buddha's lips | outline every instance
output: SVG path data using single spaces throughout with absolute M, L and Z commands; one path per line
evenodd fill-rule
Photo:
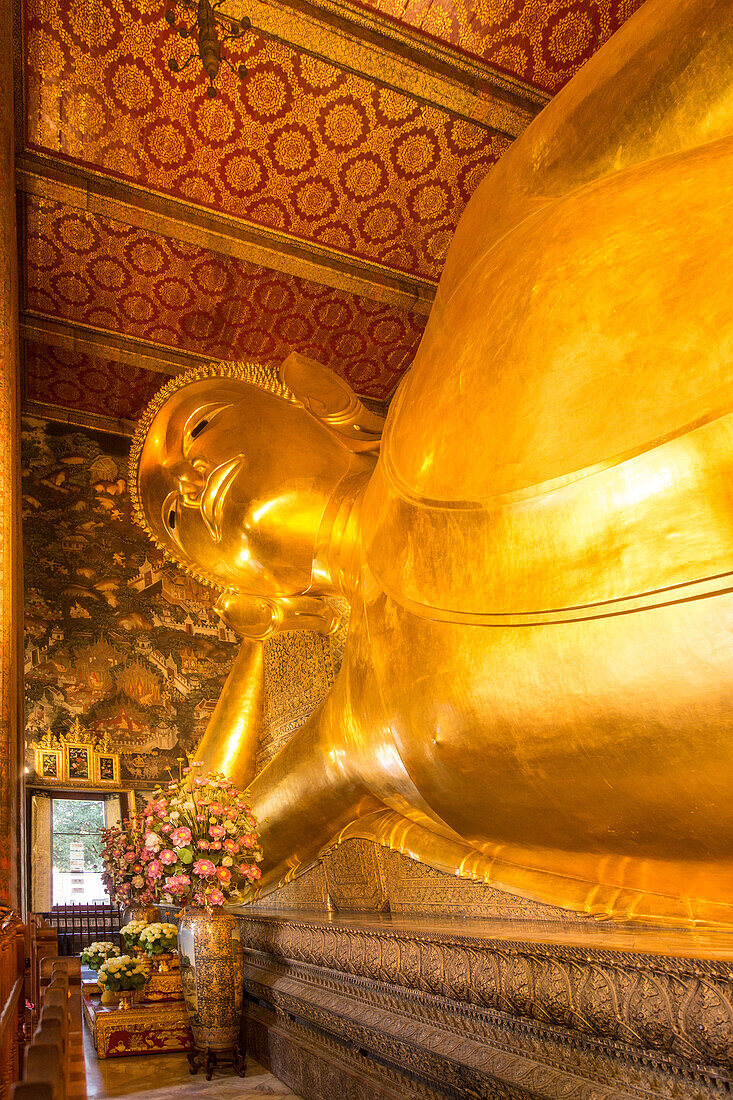
M 223 508 L 227 493 L 236 476 L 244 463 L 244 455 L 240 454 L 228 461 L 217 466 L 209 475 L 200 499 L 200 511 L 205 524 L 213 541 L 217 543 L 221 541 L 222 534 L 221 525 Z

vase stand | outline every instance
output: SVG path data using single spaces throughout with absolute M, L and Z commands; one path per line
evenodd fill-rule
M 201 1069 L 205 1070 L 206 1081 L 211 1081 L 215 1069 L 222 1065 L 232 1065 L 237 1076 L 244 1077 L 246 1072 L 246 1050 L 239 1039 L 233 1047 L 222 1050 L 213 1050 L 209 1048 L 202 1050 L 197 1048 L 189 1050 L 187 1054 L 190 1072 L 193 1076 Z

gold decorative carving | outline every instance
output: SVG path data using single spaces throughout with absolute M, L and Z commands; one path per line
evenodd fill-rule
M 389 892 L 384 881 L 380 847 L 366 840 L 354 840 L 342 845 L 326 854 L 323 861 L 328 892 L 332 904 L 337 911 L 357 911 L 364 910 L 378 912 L 390 909 Z
M 101 1058 L 147 1053 L 163 1053 L 190 1049 L 192 1041 L 186 1011 L 183 1001 L 149 1004 L 137 1004 L 127 1011 L 101 1006 L 97 998 L 85 992 L 82 1003 L 85 1018 L 90 1028 L 97 1056 Z
M 242 919 L 246 956 L 246 987 L 257 998 L 329 1032 L 456 1091 L 454 1095 L 485 1095 L 486 1079 L 517 1087 L 534 1080 L 540 1096 L 556 1096 L 560 1084 L 577 1086 L 579 1096 L 716 1095 L 733 1070 L 733 994 L 727 962 L 690 960 L 591 947 L 582 931 L 558 935 L 557 942 L 540 942 L 541 924 L 472 921 L 438 932 L 433 921 L 412 922 L 400 929 L 363 916 L 361 923 L 300 919 L 275 914 Z M 710 1092 L 691 1092 L 694 1082 L 704 1082 Z M 524 941 L 511 940 L 511 928 L 524 931 Z M 598 1093 L 588 1089 L 591 1083 L 604 1088 Z M 502 938 L 491 939 L 492 927 Z
M 328 911 L 331 905 L 325 875 L 323 862 L 319 861 L 316 865 L 295 879 L 257 901 L 255 908 L 257 912 L 274 910 L 322 912 Z
M 68 731 L 55 735 L 50 729 L 41 737 L 29 742 L 34 754 L 34 773 L 30 780 L 34 785 L 54 785 L 96 787 L 103 786 L 120 787 L 120 755 L 113 747 L 108 735 L 100 737 L 84 727 L 78 716 Z

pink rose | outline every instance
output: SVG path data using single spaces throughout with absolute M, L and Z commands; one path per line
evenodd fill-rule
M 216 825 L 212 825 L 208 830 L 209 834 L 212 838 L 221 840 L 226 836 L 226 832 L 223 826 Z
M 250 849 L 254 847 L 255 843 L 255 839 L 253 835 L 247 832 L 243 838 L 243 842 L 246 848 Z
M 210 905 L 222 905 L 224 901 L 224 895 L 219 889 L 213 889 L 208 892 L 207 900 Z
M 180 873 L 174 876 L 180 886 L 184 888 L 190 885 L 191 881 L 190 876 L 186 873 Z
M 237 842 L 231 839 L 224 840 L 223 848 L 230 854 L 235 854 L 239 851 L 239 846 Z
M 124 853 L 124 860 L 129 863 L 133 862 L 135 860 L 136 856 L 134 851 L 129 851 L 129 850 Z
M 170 835 L 170 840 L 176 848 L 184 847 L 190 843 L 191 839 L 191 830 L 186 826 L 182 826 L 175 829 Z
M 219 881 L 224 884 L 228 884 L 231 879 L 231 873 L 228 867 L 221 866 L 216 869 L 216 876 Z
M 147 877 L 156 880 L 162 876 L 163 871 L 162 864 L 157 859 L 150 862 L 147 868 Z
M 177 855 L 171 849 L 165 849 L 160 853 L 159 858 L 161 863 L 166 866 L 170 866 L 177 862 Z
M 172 824 L 165 822 L 161 827 L 161 832 L 165 834 L 169 834 L 172 830 Z
M 218 815 L 222 815 L 224 813 L 224 809 L 219 802 L 212 802 L 208 808 L 210 814 Z
M 209 847 L 213 850 L 221 850 L 222 846 L 222 845 L 221 841 L 212 841 Z
M 205 814 L 197 814 L 195 819 L 199 822 L 203 822 L 207 819 Z
M 210 842 L 206 839 L 202 839 L 197 841 L 197 848 L 201 850 L 208 850 L 210 846 Z
M 212 861 L 205 859 L 200 859 L 194 862 L 193 867 L 193 872 L 201 877 L 210 877 L 216 874 L 216 867 Z

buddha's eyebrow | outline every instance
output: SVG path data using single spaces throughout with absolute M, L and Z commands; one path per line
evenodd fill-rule
M 183 456 L 185 427 L 192 414 L 192 410 L 184 404 L 174 410 L 167 423 L 165 431 L 165 451 L 176 458 Z

